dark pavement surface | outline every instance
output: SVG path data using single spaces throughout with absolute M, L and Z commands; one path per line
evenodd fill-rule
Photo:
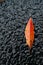
M 0 65 L 43 65 L 43 32 L 42 34 L 43 30 L 43 0 L 5 0 L 5 2 L 1 3 L 0 4 Z M 24 45 L 26 44 L 24 33 L 24 32 L 27 22 L 31 15 L 32 19 L 33 17 L 33 22 L 35 26 L 35 39 L 34 44 L 31 50 L 30 50 L 28 46 Z

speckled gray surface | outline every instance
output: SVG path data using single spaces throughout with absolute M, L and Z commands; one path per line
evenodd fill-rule
M 43 65 L 43 32 L 42 34 L 43 30 L 43 0 L 5 0 L 5 2 L 1 3 L 0 4 L 0 65 Z M 35 39 L 34 44 L 31 50 L 30 50 L 28 46 L 25 45 L 26 41 L 25 42 L 24 32 L 27 22 L 30 17 L 31 16 L 32 16 L 34 25 L 35 25 Z

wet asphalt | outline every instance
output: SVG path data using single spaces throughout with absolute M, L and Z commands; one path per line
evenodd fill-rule
M 6 0 L 2 3 L 0 3 L 0 65 L 43 65 L 43 0 Z M 32 17 L 35 28 L 34 32 L 35 30 L 35 39 L 33 47 L 32 46 L 31 51 L 29 47 L 24 44 L 26 44 L 24 32 L 27 22 L 28 21 L 30 17 Z

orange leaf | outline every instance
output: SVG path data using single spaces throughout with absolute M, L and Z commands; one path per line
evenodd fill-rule
M 26 26 L 25 31 L 25 32 L 26 44 L 31 48 L 33 44 L 34 38 L 34 27 L 32 18 L 30 18 Z

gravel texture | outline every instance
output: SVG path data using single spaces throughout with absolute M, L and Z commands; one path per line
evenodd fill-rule
M 42 34 L 43 30 L 43 0 L 5 0 L 5 2 L 1 3 L 0 4 L 0 65 L 43 65 L 43 32 Z M 31 50 L 30 50 L 28 46 L 24 45 L 26 44 L 24 33 L 24 32 L 27 22 L 31 15 L 32 19 L 33 17 L 33 21 L 35 28 L 35 39 L 34 44 Z

